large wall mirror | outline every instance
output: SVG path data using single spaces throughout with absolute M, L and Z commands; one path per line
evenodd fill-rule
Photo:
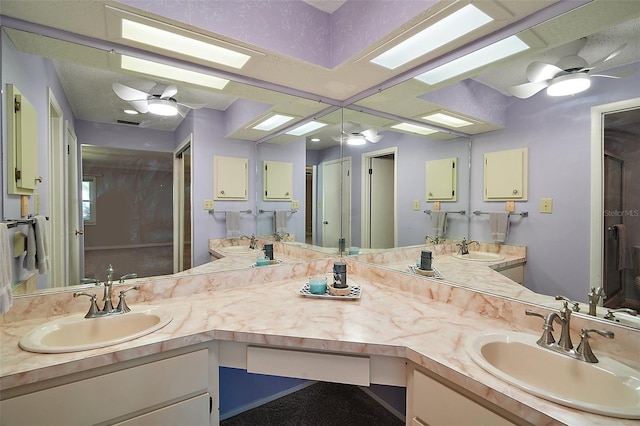
M 636 2 L 611 2 L 596 0 L 564 14 L 550 15 L 530 25 L 519 22 L 514 31 L 532 47 L 528 51 L 438 82 L 427 83 L 414 72 L 343 103 L 288 94 L 241 82 L 232 82 L 235 92 L 228 98 L 188 85 L 179 85 L 179 90 L 189 102 L 210 104 L 217 107 L 192 110 L 177 128 L 147 139 L 144 149 L 171 152 L 191 140 L 191 168 L 202 182 L 194 182 L 192 194 L 193 265 L 207 262 L 207 239 L 224 236 L 224 220 L 202 208 L 201 201 L 212 197 L 210 169 L 213 156 L 248 157 L 254 174 L 246 200 L 239 202 L 216 202 L 215 210 L 253 210 L 253 214 L 241 219 L 242 233 L 264 235 L 275 233 L 273 211 L 290 211 L 286 228 L 299 242 L 322 247 L 337 247 L 337 239 L 344 238 L 347 244 L 373 248 L 399 247 L 424 243 L 424 237 L 433 236 L 431 218 L 425 211 L 436 211 L 435 203 L 426 200 L 425 176 L 427 160 L 457 159 L 456 200 L 440 201 L 440 209 L 452 212 L 447 237 L 490 241 L 486 217 L 473 215 L 473 211 L 504 211 L 504 203 L 484 201 L 483 192 L 483 158 L 486 153 L 526 147 L 529 153 L 529 198 L 516 202 L 516 211 L 528 211 L 528 217 L 512 220 L 508 243 L 527 246 L 525 286 L 537 293 L 586 302 L 590 286 L 611 286 L 609 303 L 638 309 L 640 261 L 633 247 L 640 245 L 637 211 L 640 198 L 635 189 L 637 162 L 638 118 L 632 111 L 640 106 L 640 80 L 637 30 L 640 8 Z M 26 55 L 50 69 L 55 64 L 41 57 L 57 50 L 67 53 L 55 61 L 57 68 L 67 62 L 101 70 L 124 84 L 133 85 L 140 75 L 115 73 L 106 50 L 87 47 L 56 49 L 58 42 L 33 42 L 34 34 L 3 34 L 3 86 L 13 74 L 17 86 L 19 72 L 7 73 L 5 55 Z M 520 97 L 512 96 L 508 88 L 528 83 L 526 70 L 532 62 L 556 64 L 578 55 L 588 64 L 599 64 L 595 70 L 621 78 L 589 77 L 591 87 L 583 93 L 562 97 L 548 97 L 545 91 L 553 76 L 538 83 L 540 92 Z M 265 162 L 292 163 L 293 198 L 269 201 L 261 197 L 265 184 L 262 169 Z M 268 134 L 255 132 L 249 126 L 274 111 L 326 124 L 320 129 L 297 135 L 287 134 L 281 126 Z M 76 118 L 75 133 L 79 144 L 92 144 L 84 138 L 89 130 L 100 130 L 105 124 L 94 124 L 62 100 L 71 95 L 62 81 L 51 84 L 65 116 Z M 618 241 L 607 240 L 624 224 L 628 256 L 622 268 L 617 260 Z M 108 127 L 113 140 L 130 141 L 123 131 L 149 131 L 142 122 L 134 129 L 123 124 Z M 423 125 L 441 131 L 427 136 L 392 127 L 403 120 L 412 125 Z M 112 92 L 111 82 L 85 101 L 81 110 L 89 112 L 104 100 L 100 93 Z M 3 215 L 7 218 L 18 214 L 18 199 L 3 193 Z M 605 205 L 604 173 L 617 179 L 617 195 Z M 377 182 L 366 176 L 371 165 L 387 175 L 385 190 L 376 190 Z M 392 222 L 381 221 L 372 205 L 393 207 Z M 371 139 L 360 145 L 348 145 L 347 139 L 372 129 Z M 431 116 L 441 112 L 467 124 L 441 124 Z M 553 199 L 552 213 L 540 213 L 540 199 Z M 136 89 L 147 92 L 164 79 L 149 79 Z M 46 152 L 39 152 L 40 164 L 50 164 Z M 46 97 L 40 93 L 43 110 L 49 111 Z M 605 120 L 594 119 L 592 107 L 596 109 Z M 472 43 L 458 53 L 473 53 Z M 327 194 L 338 194 L 329 200 L 338 206 L 327 205 Z M 40 117 L 41 128 L 46 128 L 48 117 Z M 612 139 L 603 142 L 597 131 Z M 603 63 L 612 51 L 619 54 Z M 293 130 L 295 122 L 290 122 L 285 130 Z M 80 76 L 69 78 L 79 84 Z M 242 113 L 251 112 L 252 120 Z

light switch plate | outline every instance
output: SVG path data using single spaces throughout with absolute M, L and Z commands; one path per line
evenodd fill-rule
M 540 203 L 540 212 L 550 214 L 551 212 L 552 214 L 553 206 L 552 198 L 541 198 Z
M 295 211 L 299 209 L 299 200 L 292 200 L 291 203 L 291 210 Z
M 506 201 L 506 206 L 505 211 L 511 213 L 515 212 L 515 201 Z
M 205 199 L 203 202 L 203 209 L 206 210 L 214 210 L 214 200 L 212 199 Z
M 414 200 L 413 203 L 413 210 L 415 211 L 419 211 L 420 209 L 420 200 Z
M 434 207 L 433 209 L 437 211 L 440 211 L 441 209 L 441 205 L 440 201 L 435 201 L 434 203 Z

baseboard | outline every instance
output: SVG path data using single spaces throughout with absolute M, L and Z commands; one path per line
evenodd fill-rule
M 404 415 L 385 401 L 376 394 L 369 389 L 368 387 L 358 386 L 359 390 L 360 389 L 373 399 L 379 404 L 390 412 L 404 423 L 406 424 L 406 416 Z
M 220 415 L 219 420 L 221 421 L 233 417 L 242 413 L 258 407 L 265 404 L 303 389 L 307 387 L 317 383 L 317 381 L 308 381 L 274 394 L 240 406 L 223 414 Z

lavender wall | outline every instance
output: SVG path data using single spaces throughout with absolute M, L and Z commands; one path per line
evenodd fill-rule
M 46 58 L 18 52 L 4 32 L 0 32 L 2 41 L 2 89 L 6 90 L 6 84 L 13 84 L 32 104 L 38 113 L 38 175 L 44 179 L 38 190 L 40 198 L 40 214 L 49 215 L 49 205 L 47 185 L 49 184 L 48 147 L 48 94 L 50 88 L 59 104 L 65 119 L 69 121 L 69 126 L 74 129 L 74 118 L 63 90 L 59 81 L 51 60 Z M 2 218 L 20 218 L 20 197 L 15 195 L 7 195 L 7 188 L 4 174 L 7 169 L 7 159 L 3 154 L 2 163 L 3 178 L 2 197 Z M 22 260 L 24 256 L 20 256 L 12 263 L 12 282 L 17 282 L 28 272 L 22 268 Z M 2 114 L 2 129 L 3 153 L 7 152 L 7 131 L 6 114 Z M 39 288 L 47 288 L 47 275 L 38 275 L 37 284 Z M 26 225 L 10 229 L 10 235 L 17 231 L 27 233 Z M 29 197 L 29 212 L 34 213 L 34 197 Z M 2 111 L 6 111 L 6 96 L 2 95 Z
M 250 209 L 255 210 L 256 182 L 255 178 L 256 156 L 256 148 L 253 142 L 224 138 L 225 122 L 225 112 L 208 109 L 192 110 L 193 120 L 192 165 L 194 172 L 192 183 L 193 223 L 194 235 L 192 244 L 193 256 L 193 266 L 198 266 L 210 261 L 208 249 L 208 239 L 226 238 L 226 224 L 224 214 L 218 213 L 210 213 L 201 208 L 203 199 L 213 199 L 213 156 L 223 156 L 245 158 L 249 159 L 249 177 L 248 200 L 244 201 L 216 201 L 215 210 L 220 212 L 228 210 L 240 211 Z M 249 235 L 256 232 L 255 211 L 251 214 L 241 214 L 240 226 L 242 234 Z
M 585 300 L 589 287 L 590 210 L 592 201 L 590 197 L 591 162 L 590 110 L 592 106 L 640 96 L 640 72 L 620 80 L 595 78 L 589 91 L 573 97 L 553 98 L 542 92 L 527 100 L 509 97 L 507 111 L 507 129 L 475 136 L 472 141 L 471 209 L 489 211 L 504 211 L 503 203 L 490 203 L 482 201 L 483 181 L 483 154 L 489 152 L 524 147 L 529 148 L 529 201 L 516 203 L 516 211 L 529 211 L 529 218 L 512 218 L 508 244 L 526 244 L 528 260 L 525 270 L 525 285 L 537 292 L 554 295 L 561 294 L 575 300 Z M 475 216 L 471 219 L 470 238 L 483 241 L 490 240 L 488 223 L 485 216 Z M 543 198 L 553 198 L 553 214 L 539 214 L 539 201 Z
M 303 138 L 285 145 L 263 143 L 257 146 L 257 166 L 255 180 L 258 192 L 257 209 L 270 210 L 291 210 L 291 201 L 264 201 L 262 195 L 264 180 L 263 171 L 264 161 L 277 161 L 293 163 L 293 199 L 299 202 L 299 211 L 287 215 L 287 232 L 296 235 L 296 241 L 305 242 L 305 216 L 306 212 L 305 201 L 305 188 L 306 142 Z M 273 213 L 257 214 L 257 236 L 275 234 Z
M 427 235 L 433 235 L 430 218 L 422 211 L 433 208 L 433 203 L 425 203 L 425 171 L 426 161 L 454 157 L 458 157 L 458 193 L 456 202 L 442 203 L 441 209 L 451 211 L 468 210 L 468 200 L 469 156 L 468 139 L 464 138 L 442 141 L 401 133 L 386 131 L 381 142 L 359 146 L 344 146 L 344 155 L 352 157 L 351 191 L 352 207 L 351 229 L 352 245 L 361 246 L 362 155 L 366 153 L 397 146 L 397 200 L 398 246 L 423 244 Z M 462 238 L 468 235 L 467 217 L 450 213 L 448 217 L 448 225 L 447 238 Z M 413 211 L 413 203 L 416 199 L 421 201 L 421 210 Z
M 147 150 L 165 152 L 173 152 L 176 144 L 173 132 L 142 128 L 133 126 L 76 120 L 76 133 L 79 144 L 83 144 L 107 147 L 141 150 Z

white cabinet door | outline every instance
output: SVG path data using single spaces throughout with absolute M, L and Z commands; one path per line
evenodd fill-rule
M 293 195 L 293 163 L 287 162 L 264 161 L 264 173 L 263 177 L 264 185 L 263 200 L 268 201 L 287 201 L 292 199 Z
M 456 201 L 457 171 L 457 158 L 447 158 L 449 159 L 431 160 L 426 162 L 425 182 L 426 194 L 426 201 Z
M 522 200 L 527 200 L 527 176 L 528 152 L 527 148 L 487 153 L 485 154 L 484 175 L 484 182 L 485 188 L 484 197 L 485 201 Z
M 248 200 L 248 160 L 244 158 L 214 156 L 214 200 Z
M 412 400 L 413 411 L 411 419 L 413 425 L 418 426 L 426 425 L 431 426 L 509 426 L 514 424 L 490 410 L 419 371 L 413 370 L 413 385 L 409 390 L 409 396 Z
M 113 425 L 116 426 L 174 426 L 178 425 L 199 426 L 209 426 L 209 395 L 208 393 L 174 404 L 173 404 Z

